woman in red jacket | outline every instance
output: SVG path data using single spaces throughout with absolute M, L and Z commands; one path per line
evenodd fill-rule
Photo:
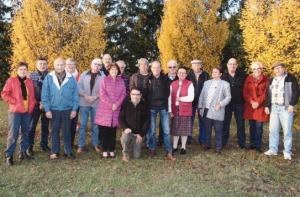
M 260 153 L 262 153 L 261 147 L 262 143 L 263 126 L 263 122 L 269 121 L 269 115 L 264 112 L 264 104 L 266 97 L 266 93 L 268 85 L 269 77 L 263 75 L 263 65 L 259 62 L 254 62 L 251 66 L 253 73 L 248 76 L 245 81 L 243 91 L 243 96 L 245 100 L 245 105 L 243 119 L 249 119 L 250 131 L 250 145 L 249 149 L 256 149 Z
M 186 148 L 187 136 L 191 135 L 191 126 L 192 106 L 192 102 L 194 99 L 194 87 L 192 82 L 186 79 L 187 73 L 186 68 L 179 68 L 177 74 L 179 79 L 171 83 L 170 87 L 169 106 L 169 111 L 171 119 L 171 134 L 173 137 L 173 153 L 179 150 L 177 146 L 180 135 L 181 137 L 182 145 L 180 154 L 185 156 L 186 152 Z
M 9 127 L 7 142 L 7 146 L 5 152 L 5 161 L 8 166 L 13 165 L 13 155 L 15 151 L 16 147 L 16 143 L 19 134 L 19 130 L 21 130 L 20 145 L 20 159 L 25 159 L 32 160 L 33 158 L 27 155 L 26 151 L 29 145 L 29 136 L 28 138 L 31 115 L 33 112 L 36 102 L 34 94 L 34 85 L 32 80 L 26 77 L 28 69 L 28 64 L 24 62 L 20 62 L 17 66 L 17 76 L 9 78 L 6 83 L 1 94 L 2 99 L 9 104 L 9 122 L 8 129 Z

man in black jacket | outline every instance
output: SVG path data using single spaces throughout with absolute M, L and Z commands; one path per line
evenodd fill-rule
M 150 111 L 149 107 L 146 102 L 141 99 L 142 97 L 141 91 L 137 88 L 133 87 L 131 90 L 130 95 L 131 100 L 123 103 L 119 118 L 120 127 L 122 128 L 122 133 L 121 142 L 123 149 L 123 160 L 127 162 L 129 161 L 129 150 L 130 142 L 132 142 L 133 150 L 133 157 L 137 159 L 140 157 L 141 150 L 142 144 L 142 139 L 146 134 L 149 128 L 150 122 Z
M 168 82 L 169 88 L 171 84 L 171 83 L 176 80 L 178 80 L 177 72 L 178 66 L 177 62 L 174 60 L 170 60 L 167 64 L 168 73 L 164 75 L 169 78 Z M 157 144 L 158 146 L 162 146 L 164 138 L 162 126 L 161 122 L 160 120 L 159 129 L 159 135 Z
M 209 74 L 206 71 L 202 70 L 202 62 L 199 60 L 192 60 L 191 63 L 192 71 L 189 72 L 186 79 L 187 79 L 193 82 L 194 88 L 194 92 L 195 90 L 194 96 L 191 120 L 191 126 L 192 130 L 191 134 L 193 131 L 193 126 L 195 118 L 195 115 L 196 111 L 197 111 L 199 123 L 199 133 L 198 142 L 202 144 L 205 140 L 205 134 L 204 119 L 199 114 L 199 110 L 198 112 L 197 110 L 198 106 L 198 101 L 205 81 L 209 80 L 210 78 Z M 192 137 L 192 135 L 188 137 L 188 143 L 191 143 Z
M 234 58 L 230 58 L 227 64 L 227 68 L 228 68 L 222 76 L 222 80 L 226 81 L 230 84 L 231 94 L 232 97 L 230 102 L 225 108 L 225 114 L 223 126 L 223 145 L 226 145 L 229 139 L 230 127 L 232 116 L 233 111 L 236 120 L 237 130 L 238 144 L 241 149 L 245 149 L 245 146 L 246 138 L 244 121 L 243 117 L 244 107 L 243 88 L 246 77 L 246 73 L 240 69 L 237 68 L 238 66 L 237 60 Z

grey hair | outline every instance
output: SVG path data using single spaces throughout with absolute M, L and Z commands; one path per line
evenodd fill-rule
M 263 68 L 263 66 L 261 62 L 254 62 L 251 64 L 251 68 L 252 70 L 254 65 L 256 65 L 260 67 L 258 68 Z
M 147 59 L 145 58 L 140 58 L 138 61 L 138 66 L 139 66 L 141 62 L 146 62 L 149 67 L 149 63 Z
M 174 60 L 170 60 L 167 64 L 167 67 L 170 65 L 168 64 L 175 63 L 176 67 L 178 67 L 178 63 Z
M 119 60 L 115 63 L 119 64 L 117 63 L 123 63 L 125 68 L 126 66 L 126 65 L 124 61 L 123 60 Z

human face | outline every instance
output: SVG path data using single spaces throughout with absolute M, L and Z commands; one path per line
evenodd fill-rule
M 142 60 L 139 64 L 139 70 L 141 74 L 147 74 L 148 72 L 148 66 L 147 62 L 143 61 Z
M 253 76 L 258 77 L 260 77 L 262 73 L 263 68 L 259 65 L 257 64 L 253 64 L 252 67 Z
M 168 70 L 168 74 L 171 75 L 176 75 L 177 69 L 177 65 L 173 62 L 169 63 L 167 66 Z
M 202 65 L 203 64 L 195 63 L 197 64 L 192 64 L 192 66 L 191 66 L 193 70 L 195 73 L 199 73 L 201 71 Z
M 140 91 L 136 90 L 132 90 L 130 94 L 131 100 L 135 105 L 139 103 L 141 99 L 142 95 Z
M 151 70 L 153 74 L 153 76 L 158 77 L 160 76 L 161 70 L 161 66 L 159 62 L 153 62 L 151 66 Z
M 55 60 L 54 64 L 54 68 L 57 73 L 63 73 L 65 69 L 66 65 L 66 63 L 64 59 L 59 59 Z
M 116 77 L 118 73 L 118 69 L 114 66 L 115 67 L 111 67 L 110 71 L 109 69 L 109 73 L 114 79 Z
M 213 69 L 212 74 L 212 78 L 215 80 L 219 80 L 222 74 L 223 73 L 219 73 L 221 72 L 217 69 Z
M 187 74 L 185 69 L 179 69 L 177 74 L 180 82 L 181 81 L 182 81 L 186 78 Z
M 236 59 L 232 58 L 230 59 L 229 60 L 227 64 L 227 66 L 229 73 L 235 73 L 238 66 L 237 61 Z
M 101 68 L 102 64 L 102 61 L 100 60 L 94 60 L 91 64 L 91 72 L 94 73 L 98 73 Z
M 120 69 L 122 75 L 124 72 L 125 68 L 125 64 L 122 62 L 117 62 L 118 65 Z
M 279 77 L 284 75 L 285 71 L 285 67 L 279 66 L 277 66 L 273 69 L 275 76 Z
M 72 61 L 68 61 L 67 63 L 66 61 L 66 69 L 70 74 L 71 72 L 71 74 L 75 72 L 76 68 L 76 62 Z
M 43 60 L 38 60 L 36 66 L 38 71 L 44 72 L 46 69 L 47 71 L 48 65 L 47 61 Z
M 26 77 L 28 71 L 26 67 L 27 66 L 20 66 L 17 71 L 18 76 L 22 78 Z
M 110 55 L 109 54 L 105 54 L 103 57 L 103 62 L 106 69 L 108 65 L 112 63 L 112 59 Z

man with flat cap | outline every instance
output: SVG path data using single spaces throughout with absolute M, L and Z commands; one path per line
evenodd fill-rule
M 191 130 L 192 128 L 191 136 L 188 137 L 188 143 L 191 143 L 192 138 L 193 126 L 195 118 L 195 115 L 196 111 L 197 111 L 199 123 L 199 134 L 198 141 L 200 144 L 204 143 L 205 139 L 205 130 L 203 117 L 200 116 L 198 111 L 197 110 L 198 104 L 199 98 L 200 95 L 205 81 L 209 80 L 210 78 L 209 74 L 205 71 L 202 68 L 202 64 L 201 60 L 195 60 L 191 61 L 191 66 L 192 70 L 189 72 L 186 79 L 187 79 L 193 82 L 194 88 L 194 96 L 192 112 L 191 121 Z
M 267 95 L 265 105 L 265 113 L 270 114 L 269 133 L 269 150 L 264 153 L 269 156 L 277 155 L 278 149 L 280 127 L 281 125 L 283 130 L 284 136 L 284 147 L 283 154 L 285 160 L 291 160 L 292 138 L 292 133 L 293 119 L 295 106 L 298 102 L 299 98 L 299 88 L 297 80 L 294 76 L 289 73 L 285 72 L 285 66 L 286 67 L 284 63 L 279 62 L 274 64 L 272 68 L 275 76 L 270 79 L 267 91 Z

